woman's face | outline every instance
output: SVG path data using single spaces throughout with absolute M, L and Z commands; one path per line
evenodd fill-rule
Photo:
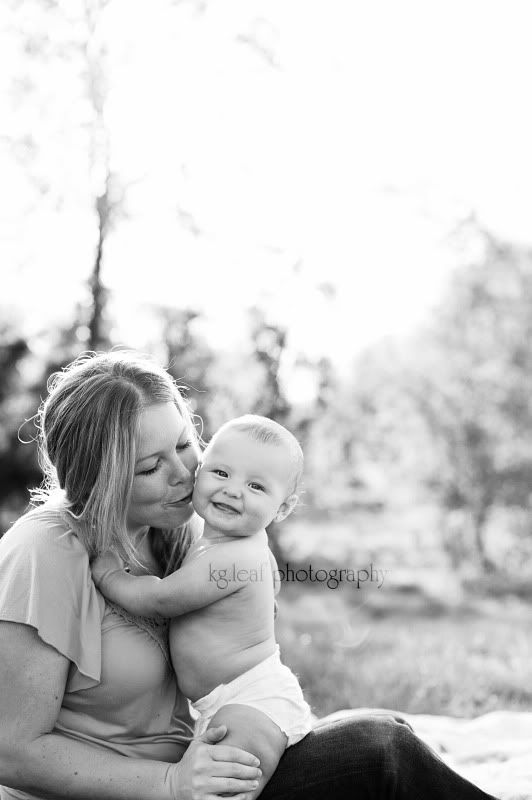
M 130 535 L 135 535 L 147 527 L 166 528 L 176 528 L 187 522 L 193 514 L 191 499 L 199 456 L 199 449 L 189 420 L 182 417 L 179 411 L 172 402 L 150 405 L 141 412 L 136 464 L 131 497 L 127 513 L 127 527 Z

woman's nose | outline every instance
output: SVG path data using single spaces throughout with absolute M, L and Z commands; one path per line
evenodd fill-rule
M 169 482 L 173 485 L 192 479 L 193 481 L 194 474 L 194 470 L 191 471 L 187 465 L 183 461 L 177 453 L 172 461 L 172 467 L 170 475 Z

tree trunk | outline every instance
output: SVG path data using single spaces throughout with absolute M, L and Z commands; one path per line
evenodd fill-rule
M 482 501 L 477 508 L 473 510 L 472 514 L 473 520 L 473 531 L 475 547 L 480 565 L 484 573 L 493 573 L 496 568 L 495 564 L 488 556 L 486 552 L 484 538 L 486 524 L 489 513 L 489 505 Z
M 96 206 L 98 215 L 98 241 L 93 269 L 89 282 L 92 299 L 91 316 L 89 322 L 89 336 L 88 345 L 89 349 L 95 351 L 103 347 L 106 343 L 106 338 L 104 331 L 103 318 L 106 295 L 101 278 L 101 272 L 103 257 L 103 249 L 108 227 L 110 207 L 108 195 L 108 184 L 106 188 L 104 194 L 97 198 Z

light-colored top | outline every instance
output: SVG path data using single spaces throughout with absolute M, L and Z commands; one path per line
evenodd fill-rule
M 143 618 L 134 618 L 118 607 L 106 602 L 96 588 L 91 577 L 88 554 L 68 523 L 68 516 L 60 505 L 49 503 L 26 514 L 0 539 L 0 619 L 29 625 L 35 628 L 43 641 L 51 645 L 71 662 L 64 698 L 54 730 L 64 736 L 128 756 L 172 762 L 180 760 L 186 746 L 183 739 L 191 722 L 187 702 L 177 688 L 168 652 L 167 625 Z M 4 788 L 0 792 L 1 799 L 34 797 L 22 792 Z

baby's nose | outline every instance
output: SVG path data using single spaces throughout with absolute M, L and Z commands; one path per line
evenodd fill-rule
M 241 492 L 241 490 L 239 486 L 235 484 L 227 484 L 224 488 L 225 493 L 229 495 L 229 496 L 236 497 L 240 496 Z

